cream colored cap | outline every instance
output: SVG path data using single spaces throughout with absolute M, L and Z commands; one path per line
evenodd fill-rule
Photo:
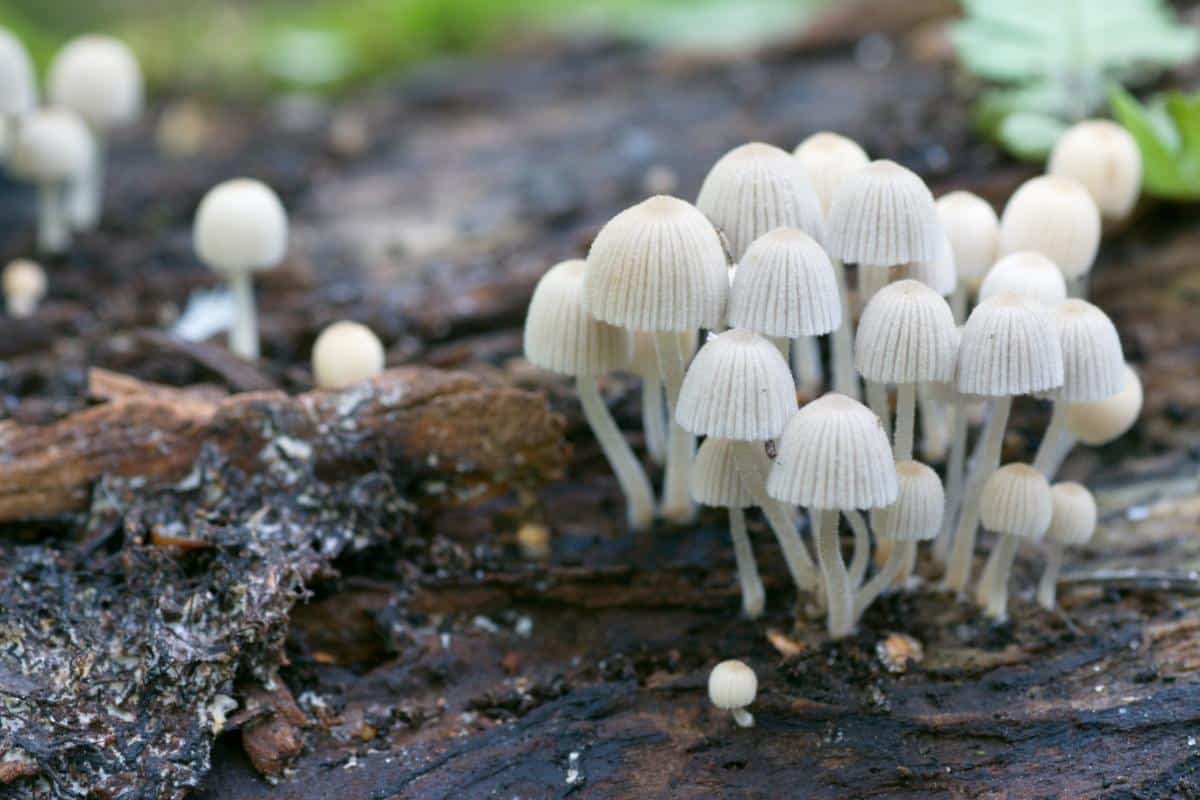
M 980 501 L 980 518 L 984 527 L 991 531 L 1024 538 L 1039 539 L 1046 533 L 1051 521 L 1053 510 L 1053 500 L 1049 484 L 1041 472 L 1026 464 L 1015 463 L 1003 466 L 992 474 L 984 485 Z
M 92 167 L 95 157 L 95 142 L 88 128 L 77 114 L 64 108 L 48 108 L 34 111 L 23 118 L 18 130 L 11 156 L 11 164 L 15 173 L 34 182 L 60 183 L 77 180 Z
M 755 505 L 753 498 L 744 483 L 736 465 L 734 448 L 740 444 L 731 440 L 709 437 L 704 440 L 697 453 L 689 475 L 690 492 L 694 501 L 707 506 L 731 508 L 747 508 Z M 764 448 L 760 446 L 754 446 L 754 458 L 759 461 L 762 474 L 766 474 L 770 464 Z
M 633 331 L 683 331 L 702 328 L 721 328 L 725 317 L 729 282 L 728 265 L 721 239 L 707 218 L 697 208 L 682 200 L 660 194 L 618 214 L 601 229 L 588 254 L 584 288 L 584 308 L 598 319 Z
M 830 255 L 845 262 L 876 267 L 888 267 L 936 259 L 940 243 L 940 223 L 932 195 L 924 183 L 916 174 L 892 161 L 881 160 L 872 162 L 846 179 L 837 192 L 829 217 L 826 245 Z
M 139 65 L 131 50 L 122 42 L 110 36 L 91 34 L 73 39 L 56 54 L 50 64 L 47 79 L 48 95 L 52 103 L 72 109 L 78 113 L 95 129 L 103 131 L 135 122 L 141 112 L 143 101 L 143 80 Z
M 943 228 L 938 249 L 938 255 L 934 260 L 910 263 L 905 270 L 908 278 L 918 281 L 929 287 L 942 296 L 948 296 L 954 292 L 958 282 L 957 271 L 952 247 L 947 234 Z
M 738 328 L 710 337 L 694 358 L 685 375 L 676 408 L 675 418 L 682 428 L 694 434 L 743 441 L 761 441 L 777 437 L 796 412 L 797 404 L 794 380 L 786 362 L 774 344 L 749 330 Z
M 1060 136 L 1052 151 L 1047 168 L 1048 174 L 1061 175 L 1075 179 L 1088 190 L 1104 218 L 1118 221 L 1128 216 L 1137 200 L 1142 181 L 1142 160 L 1140 151 L 1132 136 L 1121 125 L 1109 120 L 1098 119 L 1079 122 Z
M 867 165 L 870 161 L 866 152 L 850 138 L 831 132 L 818 132 L 805 139 L 795 150 L 795 157 L 799 159 L 819 199 L 823 214 L 828 217 L 837 190 L 848 177 Z
M 1118 332 L 1108 316 L 1096 306 L 1084 300 L 1070 299 L 1058 305 L 1052 315 L 1059 333 L 1064 363 L 1064 382 L 1057 398 L 1070 402 L 1092 402 L 1106 399 L 1120 392 L 1125 382 L 1125 363 Z
M 1091 446 L 1100 446 L 1120 437 L 1132 427 L 1141 412 L 1143 401 L 1143 388 L 1139 377 L 1132 367 L 1126 365 L 1122 388 L 1119 393 L 1104 400 L 1092 402 L 1068 403 L 1065 409 L 1067 430 L 1082 443 Z
M 931 288 L 914 280 L 901 280 L 886 286 L 875 294 L 864 308 L 855 337 L 855 363 L 858 370 L 867 380 L 882 383 L 908 384 L 949 381 L 953 379 L 959 345 L 959 333 L 950 308 L 945 299 Z
M 25 317 L 31 315 L 47 292 L 47 278 L 44 269 L 37 263 L 28 259 L 15 259 L 6 266 L 0 279 L 9 313 L 15 317 Z
M 949 238 L 954 255 L 958 280 L 973 290 L 977 288 L 987 272 L 995 262 L 999 251 L 999 220 L 996 213 L 989 203 L 974 194 L 964 191 L 954 191 L 943 196 L 936 202 L 940 220 Z
M 1046 313 L 1037 302 L 1016 294 L 1008 293 L 994 296 L 980 303 L 971 313 L 963 329 L 958 361 L 957 386 L 960 393 L 988 397 L 1014 396 L 1058 389 L 1063 384 L 1064 372 L 1062 350 L 1059 338 L 1050 314 Z
M 842 306 L 837 280 L 832 264 L 823 249 L 811 236 L 796 228 L 778 228 L 755 241 L 745 253 L 735 273 L 729 300 L 729 322 L 731 326 L 748 328 L 768 336 L 792 338 L 830 333 L 841 324 Z
M 0 114 L 23 114 L 33 109 L 37 102 L 37 84 L 32 63 L 28 53 L 22 42 L 8 31 L 0 27 Z
M 367 326 L 351 321 L 340 321 L 327 326 L 316 339 L 312 352 L 312 366 L 315 383 L 320 389 L 342 389 L 380 374 L 384 366 L 385 356 L 383 347 L 378 337 Z
M 586 265 L 583 260 L 569 260 L 554 266 L 541 278 L 534 292 L 527 314 L 523 337 L 525 356 L 535 366 L 565 375 L 600 375 L 626 366 L 630 359 L 630 338 L 624 330 L 596 320 L 582 309 L 582 298 Z
M 868 509 L 886 506 L 895 501 L 898 491 L 895 465 L 888 437 L 878 417 L 859 402 L 840 394 L 827 394 L 802 408 L 789 423 L 778 445 L 777 459 L 768 479 L 768 494 L 781 502 L 819 509 Z
M 1098 512 L 1094 496 L 1085 486 L 1074 482 L 1060 482 L 1051 487 L 1053 511 L 1050 525 L 1046 535 L 1048 540 L 1066 545 L 1076 545 L 1085 543 L 1091 539 L 1097 526 Z
M 209 190 L 198 207 L 193 226 L 193 243 L 197 256 L 213 270 L 232 273 L 273 269 L 282 261 L 286 252 L 288 233 L 288 218 L 280 199 L 270 187 L 258 180 L 239 178 L 221 183 Z
M 898 541 L 926 541 L 937 537 L 942 525 L 945 506 L 945 496 L 941 480 L 935 471 L 928 466 L 915 461 L 904 461 L 896 464 L 898 495 L 896 501 L 887 507 L 872 512 L 872 526 L 882 539 Z
M 1054 306 L 1067 298 L 1067 287 L 1062 271 L 1043 254 L 1033 251 L 1020 251 L 1003 256 L 988 272 L 979 288 L 979 299 L 984 300 L 1003 293 L 1012 293 L 1029 297 L 1048 306 Z
M 714 706 L 722 710 L 741 709 L 753 704 L 757 691 L 757 679 L 754 670 L 739 660 L 725 660 L 716 665 L 710 673 L 708 684 L 709 697 Z
M 1100 213 L 1093 199 L 1084 186 L 1074 179 L 1060 175 L 1043 175 L 1027 181 L 1009 199 L 1001 219 L 1001 251 L 1006 254 L 1027 250 L 1040 252 L 1058 265 L 1068 280 L 1078 278 L 1091 270 L 1098 250 L 1101 231 Z

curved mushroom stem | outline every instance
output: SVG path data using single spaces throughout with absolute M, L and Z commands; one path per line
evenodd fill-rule
M 1008 585 L 1012 567 L 1019 545 L 1019 537 L 1004 534 L 999 539 L 990 555 L 980 580 L 976 595 L 977 604 L 984 609 L 986 616 L 1001 623 L 1007 616 Z
M 835 510 L 814 510 L 810 512 L 816 517 L 814 534 L 817 547 L 818 559 L 824 580 L 827 605 L 827 626 L 830 637 L 837 639 L 849 635 L 853 629 L 853 595 L 848 574 L 842 556 L 837 529 L 839 511 Z
M 1071 437 L 1066 424 L 1066 405 L 1060 402 L 1055 402 L 1051 419 L 1039 445 L 1032 466 L 1039 471 L 1049 480 L 1053 480 L 1067 454 L 1070 452 L 1070 447 L 1063 448 Z
M 897 406 L 895 428 L 894 451 L 896 461 L 910 461 L 913 457 L 913 451 L 916 405 L 916 384 L 899 384 L 897 391 Z
M 972 474 L 967 482 L 948 566 L 943 583 L 945 589 L 960 593 L 964 592 L 970 576 L 980 512 L 979 506 L 984 483 L 999 466 L 1004 435 L 1012 402 L 1011 396 L 989 399 L 990 415 L 981 440 L 978 446 L 979 450 Z
M 44 183 L 39 184 L 39 209 L 38 248 L 41 252 L 52 254 L 64 252 L 70 243 L 71 235 L 64 201 L 65 187 L 58 183 Z
M 661 380 L 657 374 L 651 377 L 643 377 L 641 391 L 641 408 L 643 429 L 648 453 L 651 459 L 658 464 L 665 463 L 667 440 L 667 421 Z
M 915 554 L 916 548 L 916 541 L 904 541 L 902 542 L 893 542 L 887 559 L 881 570 L 874 575 L 870 581 L 857 591 L 854 598 L 853 614 L 856 624 L 865 611 L 881 594 L 894 584 L 904 564 L 907 560 L 909 552 Z
M 731 714 L 737 724 L 741 727 L 746 728 L 753 727 L 755 723 L 753 714 L 741 707 L 736 709 L 731 709 Z
M 654 332 L 654 343 L 667 395 L 670 418 L 666 467 L 661 505 L 662 516 L 670 522 L 684 524 L 695 519 L 695 509 L 689 494 L 688 478 L 694 453 L 694 437 L 678 425 L 674 418 L 674 414 L 685 371 L 685 363 L 680 340 L 680 336 L 676 331 Z
M 879 418 L 885 432 L 891 431 L 891 419 L 887 388 L 884 384 L 866 380 L 866 393 L 869 407 Z
M 96 146 L 94 157 L 89 168 L 71 187 L 67 196 L 67 211 L 71 226 L 77 231 L 86 231 L 96 228 L 101 214 L 103 190 L 105 177 L 104 162 L 104 143 L 98 132 L 92 130 Z
M 792 367 L 798 388 L 807 393 L 812 394 L 819 393 L 824 383 L 824 374 L 818 336 L 802 336 L 792 340 Z
M 935 558 L 940 562 L 945 563 L 951 549 L 964 481 L 968 430 L 968 418 L 963 397 L 956 392 L 951 412 L 953 425 L 951 449 L 946 468 L 946 508 L 942 530 L 935 543 L 933 550 Z
M 576 386 L 584 415 L 615 475 L 625 497 L 627 518 L 630 527 L 635 530 L 644 530 L 651 526 L 654 516 L 654 499 L 653 490 L 644 470 L 621 433 L 599 393 L 595 376 L 588 375 L 576 377 Z
M 930 384 L 922 383 L 917 386 L 918 404 L 921 417 L 923 434 L 922 447 L 923 458 L 929 463 L 942 462 L 946 457 L 950 444 L 946 406 L 935 397 Z
M 254 296 L 252 272 L 243 271 L 229 274 L 229 283 L 234 305 L 234 318 L 229 337 L 230 350 L 244 359 L 253 360 L 259 357 L 259 341 L 255 300 Z
M 860 512 L 856 510 L 848 510 L 843 513 L 853 531 L 853 553 L 849 571 L 851 586 L 856 588 L 861 585 L 870 561 L 871 547 L 871 540 L 868 524 Z
M 1049 542 L 1047 549 L 1045 566 L 1038 585 L 1037 594 L 1037 601 L 1044 609 L 1053 610 L 1056 604 L 1056 591 L 1058 579 L 1061 569 L 1065 546 L 1057 542 Z
M 842 315 L 841 324 L 832 332 L 831 345 L 834 391 L 857 400 L 861 397 L 858 377 L 853 363 L 854 339 L 853 326 L 851 319 L 847 279 L 844 265 L 839 259 L 831 259 L 834 269 L 842 306 Z
M 729 508 L 730 530 L 742 599 L 743 612 L 751 619 L 757 618 L 763 611 L 765 603 L 765 591 L 757 567 L 755 558 L 746 528 L 744 511 L 740 508 Z

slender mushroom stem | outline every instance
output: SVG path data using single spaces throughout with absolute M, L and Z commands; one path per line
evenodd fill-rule
M 1037 591 L 1037 601 L 1044 609 L 1053 610 L 1056 604 L 1056 588 L 1062 564 L 1065 546 L 1058 542 L 1049 542 L 1047 546 L 1046 560 L 1044 569 L 1040 579 Z
M 1042 473 L 1048 480 L 1053 478 L 1059 469 L 1069 450 L 1064 451 L 1064 445 L 1071 438 L 1066 423 L 1066 409 L 1065 404 L 1055 401 L 1051 419 L 1041 441 L 1033 462 L 1033 467 Z
M 735 463 L 743 482 L 755 504 L 761 508 L 783 553 L 788 570 L 798 590 L 810 593 L 819 585 L 816 567 L 797 531 L 790 509 L 766 494 L 766 475 L 760 470 L 755 449 L 763 446 L 759 442 L 738 442 L 733 448 Z
M 848 286 L 844 264 L 838 259 L 831 259 L 834 269 L 842 306 L 842 315 L 841 324 L 833 332 L 831 342 L 833 369 L 833 385 L 836 392 L 856 399 L 861 397 L 857 373 L 853 365 L 854 335 L 850 312 Z
M 102 205 L 103 188 L 105 179 L 104 150 L 104 143 L 100 133 L 93 131 L 96 148 L 92 162 L 88 169 L 70 189 L 67 199 L 68 214 L 73 230 L 82 231 L 94 229 L 99 221 Z
M 746 728 L 753 727 L 755 723 L 753 714 L 742 708 L 731 709 L 730 713 L 737 724 L 741 727 Z
M 797 384 L 800 389 L 811 394 L 818 394 L 824 383 L 824 372 L 822 363 L 818 336 L 800 336 L 792 341 L 792 365 Z
M 967 287 L 964 283 L 958 282 L 950 298 L 950 304 L 952 312 L 956 325 L 962 325 L 966 318 L 966 314 L 968 303 L 968 296 Z
M 866 384 L 866 392 L 868 404 L 873 412 L 878 416 L 885 431 L 891 430 L 891 422 L 887 388 L 884 384 L 868 380 Z
M 617 426 L 599 392 L 595 375 L 581 375 L 576 378 L 576 386 L 584 415 L 615 475 L 625 497 L 627 518 L 630 527 L 635 530 L 644 530 L 651 526 L 654 516 L 654 492 L 644 470 Z
M 828 613 L 827 620 L 828 632 L 832 638 L 842 638 L 853 631 L 853 595 L 848 573 L 842 556 L 837 529 L 839 512 L 835 510 L 815 510 L 815 535 L 818 559 L 824 580 Z
M 765 591 L 757 567 L 755 558 L 746 528 L 744 511 L 740 508 L 729 508 L 730 530 L 742 599 L 743 612 L 751 619 L 757 618 L 763 611 L 765 603 Z
M 948 590 L 962 593 L 965 589 L 970 575 L 980 514 L 980 501 L 984 484 L 999 465 L 1003 440 L 1012 403 L 1012 397 L 998 397 L 989 400 L 990 415 L 982 437 L 972 474 L 967 483 L 949 562 L 943 585 Z
M 253 286 L 253 274 L 249 270 L 229 273 L 229 283 L 234 305 L 234 317 L 229 339 L 229 347 L 237 355 L 250 361 L 259 358 L 259 342 L 257 316 Z
M 868 525 L 861 513 L 856 510 L 848 510 L 843 513 L 853 531 L 853 553 L 849 571 L 851 586 L 856 588 L 861 585 L 870 562 L 871 546 L 871 539 Z
M 66 214 L 64 199 L 65 186 L 55 183 L 44 182 L 39 185 L 39 213 L 38 246 L 40 251 L 53 254 L 65 251 L 70 243 L 70 228 Z
M 934 545 L 933 551 L 936 559 L 945 564 L 952 545 L 965 475 L 965 467 L 968 432 L 968 419 L 963 396 L 956 392 L 954 402 L 951 409 L 953 428 L 951 449 L 946 469 L 947 484 L 946 489 L 946 510 L 942 529 Z
M 895 428 L 894 452 L 896 461 L 907 461 L 912 460 L 916 409 L 916 385 L 911 383 L 898 385 L 897 396 L 897 406 Z
M 661 374 L 666 389 L 670 419 L 667 456 L 661 510 L 663 517 L 672 523 L 684 524 L 693 520 L 695 516 L 695 509 L 691 501 L 688 488 L 688 478 L 694 453 L 694 438 L 673 419 L 685 371 L 685 362 L 678 332 L 654 332 L 654 341 Z
M 877 292 L 888 284 L 890 275 L 890 268 L 880 267 L 860 264 L 858 270 L 861 307 L 865 307 Z
M 655 463 L 662 464 L 666 458 L 667 436 L 667 421 L 661 379 L 656 375 L 643 378 L 641 392 L 641 408 L 643 428 L 648 453 Z
M 904 562 L 902 565 L 899 573 L 896 577 L 895 584 L 898 588 L 905 588 L 913 576 L 915 572 L 917 553 L 917 549 L 914 542 L 914 546 L 907 551 Z
M 987 616 L 997 621 L 1003 621 L 1007 615 L 1008 585 L 1012 567 L 1019 545 L 1019 538 L 1004 533 L 999 539 L 989 557 L 977 588 L 976 599 L 978 605 L 984 609 Z
M 903 542 L 893 542 L 887 559 L 880 571 L 875 574 L 869 582 L 856 592 L 854 600 L 853 612 L 855 623 L 859 620 L 864 612 L 875 600 L 881 594 L 894 584 L 910 553 L 915 555 L 916 549 L 916 541 L 905 541 Z
M 930 463 L 937 463 L 945 460 L 950 444 L 946 406 L 935 397 L 930 384 L 922 382 L 917 388 L 919 408 L 923 432 L 922 450 L 925 460 Z

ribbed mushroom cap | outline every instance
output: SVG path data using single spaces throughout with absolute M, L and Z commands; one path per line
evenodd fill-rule
M 949 238 L 954 255 L 958 279 L 972 289 L 978 288 L 980 282 L 995 262 L 999 251 L 999 220 L 991 205 L 981 198 L 967 191 L 954 191 L 943 196 L 936 202 L 940 220 Z
M 1053 510 L 1053 500 L 1049 484 L 1041 472 L 1026 464 L 1013 463 L 1003 466 L 991 475 L 984 485 L 980 500 L 980 518 L 983 526 L 990 531 L 1024 538 L 1039 539 L 1046 533 L 1051 521 Z
M 1052 315 L 1059 334 L 1064 364 L 1064 381 L 1058 397 L 1068 402 L 1092 402 L 1105 399 L 1120 392 L 1125 381 L 1125 363 L 1117 330 L 1107 315 L 1091 303 L 1078 299 L 1071 299 L 1059 304 Z
M 940 223 L 933 197 L 924 182 L 913 172 L 891 161 L 878 159 L 846 179 L 836 193 L 829 217 L 826 242 L 829 254 L 845 262 L 878 267 L 888 267 L 937 258 L 940 242 Z
M 829 333 L 840 326 L 842 307 L 838 285 L 832 264 L 823 249 L 811 236 L 796 228 L 779 228 L 756 240 L 745 253 L 735 273 L 729 300 L 729 322 L 731 326 L 748 328 L 768 336 L 791 338 Z
M 740 443 L 729 440 L 710 437 L 704 440 L 697 453 L 689 475 L 690 492 L 694 501 L 707 506 L 731 508 L 746 508 L 756 505 L 735 464 L 734 448 Z M 754 447 L 755 459 L 760 461 L 760 467 L 765 475 L 770 463 L 763 447 Z
M 779 227 L 799 228 L 819 240 L 825 232 L 820 203 L 803 167 L 795 157 L 782 149 L 763 143 L 749 143 L 731 150 L 716 163 L 706 177 L 698 196 L 697 207 L 726 235 L 735 261 L 739 261 L 753 241 Z
M 1033 250 L 1041 253 L 1058 265 L 1068 279 L 1075 279 L 1090 271 L 1098 250 L 1101 232 L 1100 214 L 1095 202 L 1084 186 L 1074 179 L 1059 175 L 1043 175 L 1027 181 L 1009 199 L 1001 219 L 1001 251 L 1006 254 L 1026 250 Z
M 224 182 L 209 190 L 201 201 L 195 216 L 193 230 L 193 244 L 198 257 L 213 269 L 225 272 L 272 269 L 281 262 L 286 252 L 288 229 L 287 215 L 278 197 L 270 187 L 257 180 L 241 178 Z
M 312 366 L 315 383 L 320 389 L 342 389 L 381 374 L 385 361 L 385 353 L 379 338 L 366 326 L 356 322 L 343 320 L 327 326 L 316 339 L 312 352 Z
M 1047 540 L 1066 545 L 1076 545 L 1085 543 L 1091 539 L 1097 526 L 1098 511 L 1094 496 L 1085 486 L 1074 482 L 1060 482 L 1051 487 L 1053 506 L 1052 518 L 1046 534 Z
M 95 144 L 92 136 L 84 123 L 74 112 L 60 108 L 35 110 L 26 116 L 19 127 L 12 155 L 12 167 L 17 174 L 35 182 L 61 182 L 75 180 L 84 174 L 91 166 L 95 157 Z
M 1121 392 L 1104 400 L 1092 402 L 1068 403 L 1065 408 L 1067 430 L 1084 445 L 1095 446 L 1106 444 L 1127 432 L 1136 421 L 1141 411 L 1143 402 L 1143 388 L 1139 377 L 1132 367 L 1126 365 Z
M 132 123 L 140 116 L 143 102 L 143 79 L 137 60 L 124 43 L 112 37 L 92 34 L 79 37 L 70 42 L 56 54 L 50 65 L 47 80 L 48 94 L 52 102 L 75 110 L 95 129 L 102 131 Z
M 690 203 L 668 196 L 655 196 L 617 215 L 600 230 L 588 253 L 584 289 L 584 308 L 598 319 L 623 328 L 645 331 L 684 331 L 692 329 L 721 327 L 725 316 L 729 282 L 728 265 L 721 239 L 707 218 Z
M 872 526 L 881 538 L 898 541 L 924 541 L 936 538 L 942 526 L 945 506 L 945 496 L 941 480 L 935 471 L 928 466 L 915 461 L 904 461 L 896 464 L 898 495 L 896 501 L 887 507 L 872 512 Z
M 1059 337 L 1051 317 L 1033 300 L 1008 292 L 982 301 L 971 313 L 963 329 L 958 361 L 957 386 L 960 393 L 988 397 L 1013 396 L 1047 391 L 1061 387 L 1064 377 L 1063 356 Z
M 628 365 L 630 357 L 630 339 L 625 331 L 597 320 L 582 309 L 582 298 L 586 263 L 581 260 L 570 260 L 552 267 L 540 280 L 534 292 L 527 314 L 523 337 L 525 357 L 535 366 L 565 375 L 601 375 Z
M 957 271 L 953 249 L 947 233 L 943 230 L 941 234 L 937 257 L 929 261 L 914 262 L 906 266 L 907 277 L 920 282 L 929 287 L 942 296 L 948 296 L 954 292 L 958 282 Z
M 633 373 L 645 379 L 661 380 L 660 375 L 660 369 L 654 339 L 654 333 L 645 331 L 637 331 L 632 333 L 633 353 L 629 368 Z M 689 362 L 696 351 L 699 333 L 693 329 L 679 334 L 685 358 L 685 362 Z
M 1013 293 L 1029 297 L 1051 307 L 1066 299 L 1067 289 L 1062 271 L 1043 254 L 1033 251 L 1020 251 L 1003 256 L 988 272 L 979 288 L 979 298 L 983 300 L 1004 293 Z
M 749 330 L 738 328 L 713 336 L 703 345 L 687 370 L 679 396 L 675 417 L 682 428 L 694 434 L 741 441 L 761 441 L 777 437 L 797 410 L 794 379 L 786 362 L 774 344 Z
M 708 684 L 709 698 L 715 707 L 726 710 L 743 708 L 753 703 L 757 692 L 757 679 L 755 673 L 749 666 L 738 660 L 726 660 L 716 665 L 710 673 Z
M 768 478 L 768 494 L 781 502 L 819 509 L 866 509 L 884 507 L 895 501 L 898 491 L 895 465 L 888 437 L 878 417 L 861 403 L 841 394 L 827 394 L 803 407 L 792 419 L 779 442 L 776 462 Z
M 1047 173 L 1073 178 L 1083 185 L 1092 196 L 1103 217 L 1116 220 L 1125 218 L 1136 203 L 1142 180 L 1142 160 L 1140 150 L 1130 133 L 1114 121 L 1097 119 L 1079 122 L 1060 136 L 1053 149 L 1047 167 Z
M 953 379 L 959 345 L 959 333 L 950 308 L 945 299 L 931 288 L 914 280 L 901 280 L 886 286 L 874 295 L 863 310 L 855 338 L 855 366 L 868 381 L 902 384 L 949 381 Z
M 22 114 L 32 109 L 37 103 L 37 85 L 31 60 L 25 47 L 16 37 L 6 30 L 0 28 L 0 114 Z
M 819 199 L 823 214 L 828 217 L 836 192 L 846 178 L 866 166 L 871 161 L 865 151 L 855 142 L 847 137 L 831 132 L 818 132 L 805 139 L 795 150 L 795 157 L 799 159 Z

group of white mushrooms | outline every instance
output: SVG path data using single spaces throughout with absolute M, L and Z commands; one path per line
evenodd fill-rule
M 695 205 L 671 196 L 654 196 L 620 213 L 599 231 L 586 258 L 553 266 L 535 288 L 523 336 L 526 358 L 536 366 L 575 378 L 582 409 L 624 493 L 629 526 L 645 531 L 658 516 L 677 525 L 694 520 L 693 502 L 727 509 L 744 612 L 752 618 L 763 612 L 765 595 L 745 523 L 745 509 L 761 508 L 797 589 L 824 611 L 831 637 L 845 637 L 881 592 L 912 585 L 918 542 L 936 540 L 931 554 L 944 565 L 943 588 L 967 597 L 979 525 L 998 535 L 973 596 L 990 618 L 1005 619 L 1010 570 L 1021 542 L 1042 542 L 1046 567 L 1037 598 L 1051 608 L 1063 546 L 1087 542 L 1096 527 L 1097 508 L 1089 490 L 1075 483 L 1050 484 L 1075 443 L 1102 444 L 1129 430 L 1141 409 L 1141 382 L 1125 361 L 1116 330 L 1104 312 L 1084 299 L 1104 223 L 1129 215 L 1140 189 L 1141 159 L 1127 132 L 1110 122 L 1088 120 L 1061 139 L 1046 174 L 1021 185 L 999 217 L 983 198 L 958 190 L 936 200 L 919 176 L 890 160 L 870 161 L 860 145 L 835 133 L 815 133 L 791 153 L 760 142 L 740 146 L 721 158 L 707 175 Z M 601 396 L 600 378 L 622 369 L 642 376 L 643 426 L 649 457 L 666 463 L 660 497 Z M 1053 406 L 1051 421 L 1032 464 L 1000 464 L 1012 399 L 1026 394 Z M 852 558 L 846 563 L 839 534 L 841 518 L 853 533 Z M 812 549 L 799 533 L 797 506 L 807 510 Z M 799 407 L 798 396 L 817 395 L 827 383 L 833 390 Z M 819 337 L 829 335 L 828 380 Z

